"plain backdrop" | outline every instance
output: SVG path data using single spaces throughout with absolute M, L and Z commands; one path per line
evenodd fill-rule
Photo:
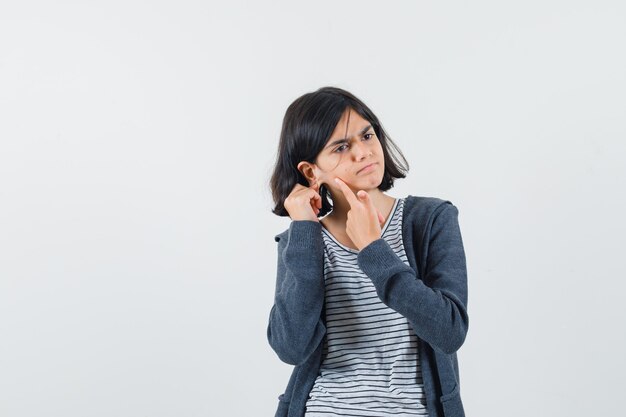
M 470 330 L 459 354 L 462 397 L 468 417 L 583 416 L 619 416 L 625 384 L 626 321 L 624 253 L 626 246 L 626 125 L 626 7 L 622 1 L 316 1 L 223 1 L 5 1 L 0 7 L 0 415 L 4 417 L 59 417 L 272 416 L 293 367 L 280 361 L 267 342 L 266 329 L 274 294 L 277 256 L 274 236 L 287 228 L 290 220 L 273 215 L 269 184 L 285 108 L 299 96 L 328 84 L 350 90 L 372 108 L 410 163 L 410 172 L 388 194 L 395 197 L 418 195 L 448 199 L 457 206 L 468 266 Z

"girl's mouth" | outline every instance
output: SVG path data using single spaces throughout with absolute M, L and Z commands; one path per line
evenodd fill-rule
M 357 170 L 357 174 L 364 172 L 368 172 L 371 171 L 376 163 L 371 163 L 362 168 L 358 171 Z

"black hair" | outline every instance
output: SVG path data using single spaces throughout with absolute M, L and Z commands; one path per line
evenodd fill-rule
M 406 160 L 399 149 L 386 133 L 376 115 L 360 100 L 352 94 L 340 88 L 327 86 L 303 95 L 290 104 L 284 116 L 275 165 L 270 181 L 270 186 L 275 206 L 271 211 L 278 216 L 289 216 L 284 206 L 284 202 L 297 182 L 308 188 L 308 181 L 297 168 L 298 163 L 302 161 L 313 163 L 326 144 L 346 109 L 351 108 L 371 124 L 383 149 L 385 169 L 383 179 L 377 189 L 386 191 L 392 188 L 395 178 L 405 178 L 409 168 Z M 323 201 L 318 217 L 324 216 L 332 209 L 330 193 L 323 184 L 319 191 Z

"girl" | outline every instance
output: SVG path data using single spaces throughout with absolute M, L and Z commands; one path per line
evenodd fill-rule
M 394 198 L 386 194 L 397 178 L 405 178 L 408 166 L 402 154 L 389 138 L 375 114 L 355 96 L 339 88 L 325 87 L 299 97 L 290 105 L 284 117 L 276 164 L 270 183 L 275 205 L 272 213 L 292 218 L 289 228 L 275 237 L 278 247 L 277 275 L 274 304 L 270 312 L 267 336 L 270 345 L 284 363 L 295 365 L 284 393 L 280 395 L 276 416 L 300 417 L 365 416 L 397 416 L 464 417 L 456 351 L 462 346 L 468 330 L 466 261 L 458 220 L 458 209 L 449 201 L 431 197 Z

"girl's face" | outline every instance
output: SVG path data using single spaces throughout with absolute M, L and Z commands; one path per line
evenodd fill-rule
M 344 181 L 355 193 L 359 190 L 371 190 L 377 188 L 382 181 L 384 174 L 384 158 L 382 146 L 371 124 L 349 107 L 344 113 L 323 149 L 318 155 L 315 162 L 312 166 L 312 170 L 319 185 L 324 184 L 330 190 L 332 195 L 341 194 L 341 190 L 333 179 L 337 177 Z

